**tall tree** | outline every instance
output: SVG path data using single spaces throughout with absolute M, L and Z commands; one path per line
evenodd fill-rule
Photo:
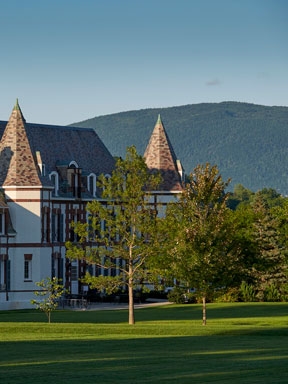
M 279 241 L 281 245 L 281 246 L 286 252 L 286 262 L 287 264 L 288 248 L 288 199 L 287 197 L 283 198 L 283 204 L 280 205 L 282 206 L 274 206 L 271 211 L 273 215 L 276 219 L 279 233 Z
M 167 253 L 171 268 L 176 278 L 188 284 L 189 288 L 194 288 L 202 298 L 203 308 L 203 325 L 206 325 L 206 301 L 209 294 L 217 288 L 222 288 L 230 281 L 237 253 L 233 248 L 230 231 L 229 222 L 227 218 L 228 209 L 226 205 L 228 195 L 225 190 L 229 183 L 223 181 L 217 167 L 208 163 L 204 165 L 198 165 L 190 176 L 190 182 L 187 183 L 178 203 L 170 205 L 167 210 L 166 225 L 170 234 L 170 242 Z
M 257 291 L 258 298 L 261 300 L 279 300 L 286 287 L 287 279 L 287 267 L 285 257 L 285 250 L 279 236 L 279 233 L 277 221 L 272 215 L 267 202 L 263 199 L 262 195 L 257 193 L 255 201 L 253 205 L 253 209 L 255 213 L 254 230 L 254 235 L 258 260 L 256 273 Z
M 116 271 L 116 276 L 97 276 L 86 275 L 86 281 L 92 288 L 105 289 L 112 292 L 126 284 L 128 288 L 129 304 L 129 324 L 135 324 L 133 292 L 142 281 L 149 279 L 148 267 L 150 258 L 154 257 L 155 251 L 153 240 L 155 238 L 157 222 L 156 218 L 157 212 L 151 201 L 151 195 L 149 191 L 155 190 L 160 181 L 159 175 L 150 173 L 143 158 L 137 154 L 135 147 L 129 147 L 127 151 L 126 158 L 117 160 L 115 169 L 109 178 L 102 176 L 98 185 L 103 189 L 102 197 L 108 201 L 106 207 L 100 201 L 93 201 L 86 206 L 89 216 L 89 223 L 77 223 L 73 229 L 79 238 L 79 244 L 67 243 L 67 257 L 82 259 L 89 263 L 95 264 L 100 267 Z
M 230 194 L 228 201 L 228 207 L 234 210 L 238 207 L 239 204 L 244 204 L 248 205 L 253 199 L 254 195 L 254 193 L 246 188 L 240 184 L 236 184 L 234 188 L 233 193 Z
M 253 229 L 253 225 L 255 218 L 255 214 L 253 210 L 252 205 L 245 202 L 246 203 L 240 203 L 235 210 L 230 211 L 229 215 L 232 221 L 233 230 L 232 237 L 233 235 L 234 247 L 238 248 L 239 259 L 237 263 L 237 268 L 234 273 L 234 286 L 239 287 L 244 280 L 249 285 L 255 283 L 255 266 L 257 263 L 257 248 L 255 242 L 255 235 Z

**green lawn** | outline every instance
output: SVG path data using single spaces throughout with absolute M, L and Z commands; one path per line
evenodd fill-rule
M 19 311 L 0 311 L 0 383 L 7 384 L 21 383 L 26 384 L 43 383 L 64 384 L 145 383 L 175 383 L 179 384 L 206 383 L 236 384 L 241 383 L 288 383 L 288 303 L 236 303 L 234 304 L 208 304 L 208 320 L 206 328 L 202 326 L 200 305 L 170 305 L 136 310 L 136 326 L 128 326 L 128 314 L 126 310 L 116 311 L 58 311 L 52 314 L 52 323 L 48 325 L 44 314 L 35 310 Z

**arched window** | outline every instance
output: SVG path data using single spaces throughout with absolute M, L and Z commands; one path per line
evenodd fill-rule
M 69 164 L 69 168 L 79 168 L 79 167 L 76 161 L 71 161 Z
M 88 191 L 93 195 L 91 196 L 96 197 L 96 175 L 94 173 L 90 173 L 87 177 L 87 183 Z
M 54 186 L 54 195 L 57 196 L 58 196 L 59 184 L 59 176 L 57 172 L 56 171 L 52 171 L 49 175 L 49 178 L 52 182 Z

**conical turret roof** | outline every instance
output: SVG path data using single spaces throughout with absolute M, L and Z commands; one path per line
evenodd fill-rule
M 31 149 L 27 135 L 25 124 L 26 123 L 17 99 L 9 120 L 7 124 L 0 143 L 0 183 L 4 186 L 41 186 L 41 184 L 38 173 L 38 168 L 35 162 Z
M 182 191 L 182 186 L 181 177 L 179 172 L 182 172 L 181 164 L 179 160 L 177 160 L 176 156 L 166 131 L 161 119 L 160 115 L 159 115 L 153 131 L 148 145 L 145 151 L 144 156 L 147 165 L 150 170 L 153 171 L 157 170 L 161 172 L 162 177 L 163 181 L 159 189 L 166 191 Z

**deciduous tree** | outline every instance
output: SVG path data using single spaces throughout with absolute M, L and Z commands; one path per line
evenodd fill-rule
M 40 299 L 31 299 L 31 303 L 36 306 L 36 308 L 42 311 L 46 314 L 49 324 L 51 321 L 51 315 L 52 311 L 56 310 L 58 306 L 59 302 L 59 298 L 65 293 L 65 289 L 60 280 L 55 277 L 51 278 L 47 277 L 47 278 L 40 281 L 35 284 L 42 289 L 38 291 L 34 291 L 34 294 Z
M 228 284 L 233 276 L 232 271 L 237 260 L 237 249 L 234 249 L 229 222 L 227 215 L 228 209 L 226 205 L 228 195 L 224 190 L 229 185 L 229 180 L 225 182 L 219 173 L 218 168 L 207 163 L 206 165 L 198 165 L 190 176 L 190 181 L 185 187 L 178 203 L 172 204 L 167 208 L 166 225 L 170 234 L 170 240 L 167 252 L 169 264 L 176 278 L 186 283 L 190 288 L 194 288 L 199 296 L 201 294 L 203 305 L 203 325 L 206 325 L 206 300 L 211 292 Z
M 129 305 L 129 324 L 135 324 L 133 291 L 144 281 L 149 281 L 149 272 L 148 267 L 149 259 L 155 256 L 155 251 L 153 240 L 155 238 L 157 222 L 156 218 L 157 212 L 151 201 L 150 191 L 155 190 L 160 181 L 159 175 L 150 173 L 143 158 L 137 154 L 135 147 L 129 147 L 125 159 L 118 159 L 111 177 L 102 176 L 99 181 L 99 187 L 103 190 L 102 197 L 106 200 L 107 204 L 95 200 L 87 205 L 87 210 L 89 217 L 89 223 L 77 223 L 74 228 L 79 238 L 79 244 L 67 243 L 67 257 L 82 259 L 88 263 L 96 265 L 109 271 L 116 271 L 115 276 L 92 276 L 87 273 L 85 281 L 89 283 L 91 288 L 105 289 L 111 293 L 124 285 L 128 286 Z

